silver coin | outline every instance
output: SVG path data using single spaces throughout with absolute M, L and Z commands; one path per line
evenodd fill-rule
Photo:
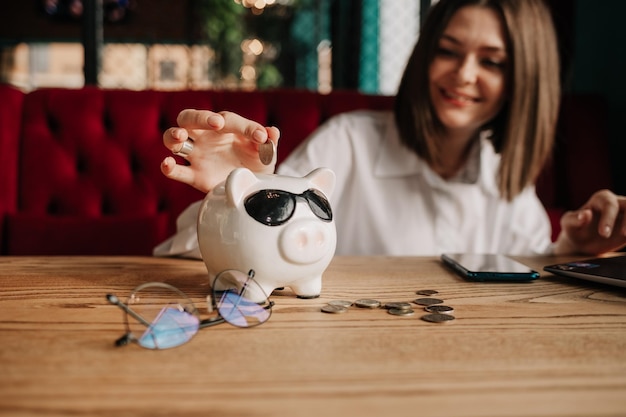
M 370 308 L 372 309 L 380 307 L 381 305 L 380 301 L 375 300 L 371 299 L 359 299 L 361 300 L 356 300 L 354 304 L 358 307 L 365 308 Z
M 434 290 L 430 290 L 426 289 L 427 290 L 420 290 L 416 291 L 416 294 L 419 295 L 431 296 L 435 294 L 438 294 L 438 291 Z
M 332 300 L 328 302 L 328 305 L 340 306 L 344 307 L 348 307 L 352 306 L 353 303 L 351 301 L 343 300 Z
M 422 320 L 434 323 L 443 323 L 454 320 L 455 318 L 454 316 L 449 314 L 431 313 L 432 314 L 423 315 L 421 318 Z
M 439 304 L 437 305 L 433 305 L 427 306 L 423 309 L 428 312 L 432 313 L 451 314 L 455 311 L 452 307 L 445 305 Z
M 415 299 L 413 302 L 420 305 L 427 306 L 438 304 L 442 304 L 443 300 L 435 298 L 418 298 L 420 299 Z
M 273 160 L 276 152 L 275 145 L 271 140 L 267 140 L 266 142 L 260 145 L 258 150 L 259 156 L 260 161 L 265 165 L 269 165 Z
M 189 157 L 190 153 L 193 151 L 194 147 L 194 141 L 192 138 L 188 138 L 182 145 L 180 149 L 177 151 L 172 153 L 175 155 L 178 156 L 185 158 Z
M 412 309 L 398 308 L 391 308 L 387 310 L 389 314 L 401 316 L 411 316 L 414 314 L 414 310 Z
M 335 305 L 331 305 L 330 304 L 323 306 L 321 309 L 322 312 L 335 314 L 344 313 L 348 311 L 348 308 L 343 306 Z
M 412 309 L 412 305 L 410 303 L 406 302 L 389 302 L 384 305 L 384 308 L 389 309 Z

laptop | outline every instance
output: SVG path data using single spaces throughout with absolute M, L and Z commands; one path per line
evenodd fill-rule
M 612 257 L 603 257 L 550 265 L 543 267 L 544 271 L 559 275 L 577 278 L 626 288 L 626 255 L 619 255 Z

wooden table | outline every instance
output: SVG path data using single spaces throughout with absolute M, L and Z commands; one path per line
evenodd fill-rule
M 200 261 L 123 257 L 0 257 L 0 415 L 9 416 L 339 416 L 626 416 L 626 291 L 597 284 L 586 284 L 545 274 L 538 281 L 524 284 L 466 283 L 445 269 L 435 258 L 336 257 L 325 274 L 322 297 L 311 300 L 296 299 L 288 290 L 272 296 L 276 304 L 270 321 L 254 329 L 241 329 L 225 324 L 201 330 L 189 343 L 174 349 L 154 352 L 134 345 L 118 348 L 112 342 L 124 332 L 122 311 L 106 302 L 105 293 L 113 292 L 124 299 L 136 285 L 152 280 L 170 282 L 200 301 L 208 286 L 204 265 Z M 420 321 L 421 310 L 411 317 L 395 317 L 382 310 L 352 308 L 345 314 L 324 314 L 319 309 L 332 299 L 374 298 L 384 302 L 414 300 L 418 289 L 436 289 L 445 303 L 455 308 L 456 320 L 444 325 Z M 522 260 L 537 269 L 560 258 L 535 258 Z

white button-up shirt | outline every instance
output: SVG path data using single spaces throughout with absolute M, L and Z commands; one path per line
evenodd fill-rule
M 548 253 L 551 249 L 550 233 L 551 227 L 547 214 L 536 194 L 534 187 L 528 187 L 510 203 L 501 197 L 496 182 L 500 158 L 487 138 L 483 136 L 473 150 L 464 169 L 454 179 L 444 180 L 413 152 L 401 144 L 392 112 L 359 111 L 339 115 L 329 120 L 301 145 L 278 167 L 277 174 L 302 177 L 317 167 L 328 167 L 335 172 L 337 179 L 336 187 L 330 198 L 337 230 L 337 255 L 439 255 L 446 252 L 483 253 L 499 253 L 513 255 L 527 255 Z M 155 248 L 154 255 L 173 255 L 201 257 L 197 246 L 196 225 L 199 202 L 184 211 L 177 221 L 177 234 Z
M 332 169 L 337 177 L 337 185 L 330 199 L 337 228 L 337 255 L 438 255 L 445 252 L 499 253 L 515 255 L 525 255 L 549 252 L 551 226 L 546 212 L 536 194 L 534 187 L 528 187 L 510 203 L 501 197 L 496 182 L 500 158 L 487 138 L 483 137 L 474 149 L 464 170 L 453 179 L 444 180 L 413 152 L 401 144 L 392 112 L 359 111 L 336 116 L 322 126 L 281 164 L 277 172 L 283 175 L 303 176 L 315 168 L 322 166 Z

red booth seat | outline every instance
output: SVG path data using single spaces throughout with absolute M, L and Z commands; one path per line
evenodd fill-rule
M 176 216 L 190 203 L 204 196 L 189 187 L 167 179 L 159 172 L 160 161 L 169 153 L 162 145 L 162 131 L 174 125 L 178 112 L 184 108 L 231 110 L 264 124 L 280 127 L 282 135 L 278 158 L 280 162 L 319 125 L 334 114 L 357 109 L 391 109 L 394 98 L 341 91 L 323 95 L 308 91 L 286 90 L 247 92 L 223 91 L 185 91 L 171 92 L 83 89 L 43 89 L 25 93 L 9 86 L 0 86 L 0 254 L 21 255 L 99 254 L 104 255 L 150 255 L 153 247 L 174 232 Z M 554 158 L 538 183 L 538 193 L 553 219 L 556 234 L 560 214 L 583 203 L 595 190 L 611 186 L 608 161 L 606 103 L 597 96 L 566 96 L 563 103 Z

